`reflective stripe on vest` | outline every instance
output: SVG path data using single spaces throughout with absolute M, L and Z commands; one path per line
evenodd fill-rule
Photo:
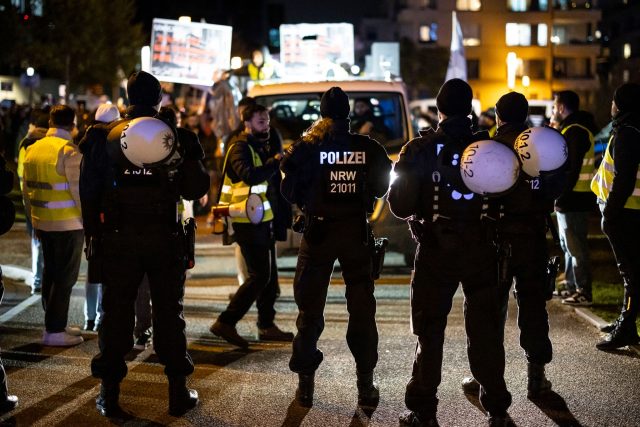
M 574 123 L 562 129 L 561 133 L 564 135 L 570 128 L 575 127 L 581 128 L 587 132 L 589 136 L 590 146 L 583 159 L 578 179 L 572 191 L 581 192 L 587 192 L 591 191 L 590 188 L 591 181 L 595 173 L 595 160 L 594 137 L 590 130 L 584 126 L 576 123 Z
M 39 141 L 37 145 L 30 147 L 25 156 L 23 175 L 24 179 L 23 183 L 31 206 L 31 214 L 35 222 L 42 221 L 63 221 L 81 217 L 81 210 L 76 204 L 70 191 L 69 184 L 65 177 L 58 174 L 56 168 L 59 152 L 68 141 L 54 136 L 49 136 Z
M 607 201 L 609 194 L 611 190 L 615 174 L 614 167 L 614 160 L 609 151 L 613 135 L 607 145 L 603 159 L 598 170 L 591 183 L 591 189 L 601 201 Z M 627 200 L 624 206 L 626 208 L 640 210 L 640 169 L 636 173 L 636 180 L 634 189 L 631 195 Z
M 245 201 L 248 197 L 250 193 L 259 195 L 263 203 L 264 213 L 262 222 L 273 221 L 273 213 L 266 194 L 268 186 L 267 180 L 251 187 L 241 180 L 235 183 L 232 182 L 227 172 L 225 174 L 220 196 L 219 204 L 231 204 Z M 262 162 L 259 156 L 249 144 L 247 144 L 251 152 L 254 167 L 262 166 Z M 233 217 L 229 219 L 235 223 L 251 223 L 247 217 Z M 228 148 L 223 168 L 226 172 L 228 157 L 232 147 Z

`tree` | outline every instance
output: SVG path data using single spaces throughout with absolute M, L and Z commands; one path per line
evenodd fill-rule
M 413 91 L 414 98 L 418 92 L 426 92 L 435 95 L 444 81 L 448 64 L 450 52 L 448 48 L 435 46 L 423 47 L 416 46 L 414 42 L 407 38 L 403 38 L 400 42 L 401 72 L 404 81 Z
M 132 71 L 139 60 L 139 53 L 143 43 L 141 25 L 131 22 L 135 15 L 133 0 L 111 0 L 107 2 L 99 0 L 85 0 L 81 2 L 70 0 L 48 0 L 45 4 L 44 15 L 35 21 L 29 30 L 32 42 L 20 53 L 29 64 L 43 70 L 49 75 L 63 79 L 67 87 L 67 93 L 80 85 L 100 83 L 117 86 L 122 73 Z

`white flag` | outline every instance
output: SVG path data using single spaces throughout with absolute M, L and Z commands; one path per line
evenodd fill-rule
M 450 58 L 446 75 L 445 81 L 455 78 L 458 78 L 467 81 L 467 70 L 463 44 L 463 37 L 461 27 L 456 15 L 456 11 L 452 11 L 452 33 Z

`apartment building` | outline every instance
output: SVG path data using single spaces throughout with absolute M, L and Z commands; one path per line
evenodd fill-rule
M 522 92 L 530 99 L 551 99 L 554 92 L 567 89 L 576 90 L 587 105 L 593 102 L 594 92 L 598 87 L 596 68 L 600 47 L 596 35 L 601 14 L 596 0 L 402 0 L 397 3 L 395 21 L 399 38 L 406 37 L 425 46 L 450 46 L 452 27 L 452 11 L 456 11 L 462 29 L 468 72 L 468 80 L 483 108 L 492 107 L 500 96 L 510 89 Z M 514 78 L 509 79 L 509 70 Z
M 603 47 L 602 54 L 599 60 L 599 71 L 602 80 L 613 87 L 629 81 L 640 82 L 640 0 L 600 0 L 599 4 L 602 10 L 602 20 L 598 34 L 601 38 Z

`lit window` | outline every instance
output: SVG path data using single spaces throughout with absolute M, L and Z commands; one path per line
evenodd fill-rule
M 456 0 L 456 9 L 462 11 L 479 11 L 481 8 L 481 0 Z
M 470 23 L 464 25 L 462 29 L 463 33 L 463 46 L 479 46 L 481 42 L 480 25 L 478 24 Z
M 437 23 L 433 23 L 429 25 L 421 25 L 419 29 L 419 38 L 420 42 L 428 43 L 437 41 Z
M 628 59 L 631 55 L 631 46 L 629 43 L 625 43 L 623 49 L 623 55 L 625 59 Z
M 548 8 L 548 0 L 507 0 L 507 7 L 509 11 L 516 12 L 542 11 L 546 11 Z
M 537 28 L 538 30 L 537 38 L 537 42 L 538 46 L 546 46 L 547 44 L 547 25 L 543 23 L 542 24 L 538 24 Z
M 548 29 L 546 24 L 529 24 L 507 23 L 506 26 L 506 42 L 507 46 L 530 46 L 534 45 L 543 46 L 547 45 Z

